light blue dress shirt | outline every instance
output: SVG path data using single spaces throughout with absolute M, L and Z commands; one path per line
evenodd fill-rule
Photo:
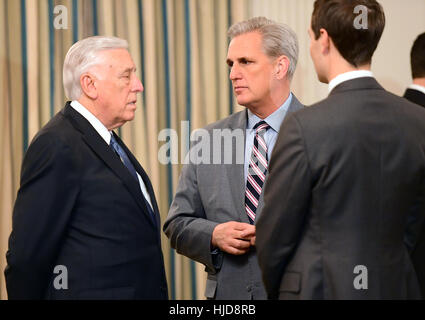
M 264 138 L 268 148 L 268 159 L 270 159 L 274 146 L 276 142 L 280 127 L 286 115 L 292 100 L 293 96 L 291 92 L 286 101 L 273 113 L 266 118 L 265 119 L 261 119 L 254 114 L 248 109 L 248 120 L 246 133 L 245 148 L 244 175 L 246 184 L 250 159 L 254 142 L 255 135 L 255 131 L 253 128 L 257 123 L 261 121 L 265 121 L 270 127 L 266 132 Z

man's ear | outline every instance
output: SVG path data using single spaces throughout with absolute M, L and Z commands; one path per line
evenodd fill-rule
M 284 79 L 287 75 L 289 69 L 290 63 L 290 61 L 288 57 L 283 55 L 279 57 L 278 57 L 276 61 L 276 73 L 275 71 L 276 77 L 279 81 L 280 80 Z
M 92 74 L 88 73 L 85 73 L 81 75 L 80 80 L 80 85 L 82 90 L 85 95 L 92 99 L 97 99 L 98 95 L 97 89 L 95 81 L 96 79 Z
M 326 30 L 322 28 L 320 30 L 320 36 L 318 40 L 319 40 L 321 51 L 322 54 L 325 55 L 329 53 L 330 45 L 331 38 L 329 36 Z

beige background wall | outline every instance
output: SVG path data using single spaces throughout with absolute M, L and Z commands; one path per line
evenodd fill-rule
M 383 0 L 381 2 L 386 13 L 386 26 L 380 43 L 374 56 L 372 70 L 384 88 L 398 95 L 404 94 L 405 87 L 411 83 L 410 60 L 410 53 L 411 47 L 418 34 L 425 32 L 425 0 L 406 0 L 402 1 L 396 0 Z
M 384 9 L 386 16 L 386 26 L 379 45 L 373 59 L 372 70 L 378 80 L 384 88 L 398 95 L 402 95 L 407 85 L 411 84 L 410 61 L 410 49 L 417 35 L 425 31 L 425 0 L 381 0 L 380 2 Z M 287 24 L 296 32 L 299 38 L 300 52 L 298 66 L 293 82 L 293 91 L 300 98 L 302 102 L 308 105 L 327 96 L 327 86 L 318 82 L 314 71 L 314 67 L 309 55 L 309 37 L 307 33 L 313 8 L 314 0 L 252 0 L 252 15 L 262 15 Z

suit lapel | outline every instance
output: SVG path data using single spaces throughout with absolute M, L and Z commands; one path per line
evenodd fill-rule
M 85 118 L 72 108 L 68 102 L 64 110 L 64 114 L 70 121 L 76 129 L 82 133 L 83 140 L 93 151 L 116 175 L 124 184 L 127 189 L 133 197 L 148 219 L 153 225 L 154 223 L 147 210 L 146 205 L 143 200 L 143 196 L 138 183 L 116 155 L 115 155 L 113 151 Z M 133 158 L 131 159 L 134 165 L 134 157 L 128 152 L 127 154 Z M 129 150 L 125 147 L 126 152 Z
M 225 165 L 227 176 L 231 190 L 231 193 L 238 216 L 241 222 L 249 223 L 249 219 L 245 212 L 245 188 L 244 167 L 244 163 L 240 164 L 233 164 Z M 230 129 L 233 130 L 238 129 L 242 129 L 244 136 L 244 156 L 245 154 L 245 142 L 246 136 L 247 114 L 246 109 L 245 111 L 240 112 L 233 123 L 230 124 Z

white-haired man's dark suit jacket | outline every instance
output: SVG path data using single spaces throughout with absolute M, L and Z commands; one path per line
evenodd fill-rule
M 117 141 L 125 151 L 136 170 L 142 178 L 150 196 L 155 214 L 155 221 L 149 212 L 139 184 L 112 149 L 88 121 L 68 103 L 65 107 L 41 129 L 28 148 L 22 164 L 21 183 L 13 213 L 13 228 L 9 241 L 5 274 L 8 294 L 10 299 L 159 299 L 168 299 L 163 257 L 161 249 L 159 212 L 153 189 L 148 176 L 139 163 L 118 137 Z M 55 285 L 55 277 L 63 275 L 64 266 L 67 270 L 67 288 Z M 56 266 L 62 266 L 59 273 L 55 271 Z

